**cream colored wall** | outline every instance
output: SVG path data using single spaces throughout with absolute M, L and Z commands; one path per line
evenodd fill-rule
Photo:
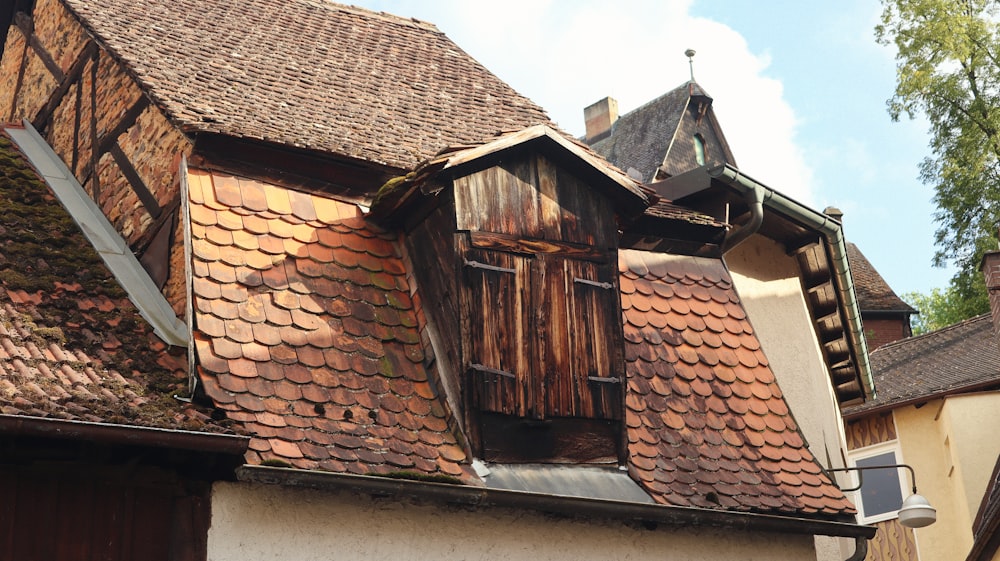
M 304 561 L 397 560 L 583 561 L 587 560 L 668 561 L 672 560 L 795 561 L 815 558 L 812 536 L 666 527 L 647 529 L 618 522 L 584 522 L 523 511 L 404 504 L 392 499 L 376 499 L 346 492 L 329 492 L 240 483 L 216 483 L 213 489 L 211 526 L 208 538 L 209 561 L 248 561 L 286 559 Z
M 962 396 L 954 396 L 946 398 L 943 416 L 947 418 L 950 447 L 956 472 L 951 476 L 958 480 L 963 488 L 970 524 L 975 517 L 1000 450 L 1000 392 L 985 392 Z
M 779 245 L 760 236 L 754 236 L 725 255 L 725 261 L 732 274 L 735 285 L 785 398 L 813 453 L 825 467 L 842 467 L 846 442 L 837 404 L 802 291 L 797 264 Z M 834 466 L 828 465 L 828 457 Z
M 924 560 L 957 558 L 954 552 L 962 552 L 961 559 L 970 549 L 973 541 L 971 527 L 993 466 L 1000 451 L 1000 440 L 995 429 L 1000 425 L 1000 393 L 991 392 L 934 400 L 920 407 L 908 406 L 893 410 L 903 461 L 912 466 L 916 473 L 918 490 L 937 509 L 938 521 L 931 526 L 915 530 L 919 555 Z

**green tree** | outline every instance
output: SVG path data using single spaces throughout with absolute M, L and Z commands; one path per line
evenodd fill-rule
M 958 322 L 981 313 L 980 304 L 977 298 L 969 298 L 959 293 L 955 286 L 950 286 L 945 289 L 934 288 L 928 293 L 912 292 L 901 294 L 902 299 L 918 310 L 919 314 L 911 316 L 911 327 L 914 335 L 918 335 L 936 330 Z M 980 275 L 976 276 L 980 279 L 971 283 L 985 295 L 985 287 Z
M 997 248 L 997 234 L 1000 223 L 1000 50 L 1000 34 L 997 20 L 1000 4 L 995 0 L 884 0 L 881 22 L 876 28 L 876 38 L 882 44 L 895 46 L 897 50 L 896 91 L 887 104 L 891 117 L 925 115 L 929 122 L 931 155 L 920 166 L 921 180 L 935 188 L 936 253 L 933 264 L 941 266 L 951 261 L 960 271 L 935 301 L 952 306 L 966 318 L 988 310 L 988 300 L 977 268 L 984 251 Z

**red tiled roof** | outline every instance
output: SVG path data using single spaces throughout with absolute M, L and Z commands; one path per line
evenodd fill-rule
M 516 130 L 532 124 L 550 122 L 543 109 L 516 92 L 473 59 L 431 24 L 324 1 L 304 0 L 97 0 L 65 0 L 68 6 L 123 60 L 168 115 L 186 131 L 213 132 L 320 150 L 408 170 L 450 144 L 477 141 L 500 130 Z
M 762 512 L 834 515 L 852 515 L 853 506 L 823 472 L 806 445 L 785 401 L 721 260 L 624 250 L 619 253 L 628 383 L 626 410 L 630 471 L 659 502 L 674 505 Z
M 0 135 L 0 358 L 0 410 L 2 414 L 216 432 L 225 430 L 203 413 L 172 397 L 187 394 L 187 363 L 184 349 L 169 349 L 142 318 L 64 208 L 5 135 Z
M 404 472 L 451 476 L 470 482 L 476 477 L 428 378 L 414 308 L 394 237 L 362 220 L 356 206 L 255 181 L 192 169 L 189 174 L 196 346 L 202 380 L 209 397 L 252 436 L 246 460 L 253 465 L 275 459 L 298 468 L 365 474 Z

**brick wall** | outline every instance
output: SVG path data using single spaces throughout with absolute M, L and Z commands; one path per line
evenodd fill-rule
M 179 161 L 193 150 L 191 141 L 167 120 L 163 113 L 146 97 L 138 83 L 112 53 L 99 44 L 59 0 L 38 0 L 31 16 L 20 14 L 9 31 L 0 66 L 0 120 L 19 121 L 27 118 L 41 132 L 134 251 L 140 255 L 159 227 L 175 227 L 165 220 L 179 204 Z M 162 259 L 170 261 L 170 274 L 163 291 L 177 312 L 185 310 L 184 274 L 181 232 L 175 228 L 174 246 Z
M 862 317 L 863 329 L 868 345 L 869 351 L 873 350 L 881 346 L 904 338 L 910 336 L 910 331 L 906 322 L 909 321 L 903 317 L 887 318 L 878 318 Z

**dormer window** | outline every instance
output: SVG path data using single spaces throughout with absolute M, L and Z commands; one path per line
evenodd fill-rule
M 385 196 L 376 207 L 395 208 L 393 216 L 412 220 L 406 240 L 421 298 L 438 304 L 426 307 L 442 388 L 459 419 L 475 455 L 491 463 L 619 463 L 624 460 L 623 425 L 625 366 L 618 270 L 619 222 L 643 211 L 649 202 L 631 181 L 602 167 L 592 156 L 550 129 L 537 127 L 452 155 L 421 183 L 397 188 L 409 206 Z
M 694 152 L 696 161 L 699 166 L 705 165 L 706 161 L 705 142 L 703 137 L 700 133 L 696 133 L 693 137 Z

